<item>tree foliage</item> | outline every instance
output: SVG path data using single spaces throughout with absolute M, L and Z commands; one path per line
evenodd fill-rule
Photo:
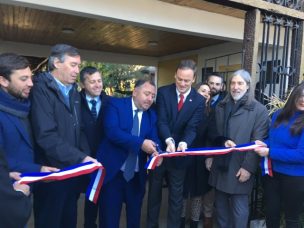
M 102 71 L 104 87 L 107 93 L 111 93 L 116 92 L 123 94 L 129 95 L 133 89 L 135 79 L 142 76 L 144 74 L 142 74 L 139 69 L 143 66 L 135 65 L 119 64 L 105 63 L 95 62 L 83 61 L 82 64 L 82 68 L 86 66 L 91 66 L 96 67 L 101 73 Z

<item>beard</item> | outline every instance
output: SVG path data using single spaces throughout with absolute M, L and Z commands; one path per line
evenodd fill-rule
M 27 99 L 29 97 L 24 95 L 23 96 L 23 92 L 22 90 L 18 90 L 18 89 L 12 86 L 8 86 L 10 87 L 7 87 L 7 92 L 14 97 L 21 100 L 23 99 Z
M 234 101 L 238 101 L 239 100 L 244 96 L 247 91 L 245 89 L 245 91 L 238 93 L 232 93 L 231 91 L 231 97 L 232 97 Z
M 211 93 L 212 98 L 213 97 L 219 94 L 221 91 L 216 90 L 212 90 L 210 91 Z

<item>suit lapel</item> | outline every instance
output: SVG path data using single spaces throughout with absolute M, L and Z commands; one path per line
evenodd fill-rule
M 126 99 L 126 105 L 124 111 L 125 111 L 126 121 L 130 133 L 132 131 L 133 123 L 133 114 L 132 103 L 132 99 L 131 97 L 128 99 Z
M 169 98 L 170 100 L 169 104 L 171 105 L 170 109 L 168 110 L 172 110 L 172 116 L 173 118 L 171 119 L 175 120 L 176 119 L 178 115 L 178 111 L 177 106 L 178 102 L 176 101 L 178 101 L 177 96 L 176 87 L 177 86 L 173 85 L 170 90 Z
M 100 109 L 98 115 L 98 119 L 102 119 L 101 118 L 104 108 L 107 104 L 109 98 L 107 96 L 103 91 L 100 96 L 101 104 Z
M 193 89 L 191 89 L 191 91 L 187 97 L 180 112 L 178 112 L 177 119 L 175 120 L 179 121 L 179 120 L 184 118 L 184 117 L 191 108 L 193 105 L 193 103 L 195 99 L 194 94 L 195 94 Z
M 12 115 L 7 115 L 8 119 L 13 123 L 21 135 L 23 137 L 30 147 L 32 147 L 32 143 L 30 142 L 29 135 L 26 131 L 25 127 L 22 124 L 20 120 L 16 117 L 10 116 Z
M 145 137 L 146 132 L 145 134 L 146 129 L 148 129 L 148 115 L 147 111 L 144 111 L 142 115 L 141 123 L 140 128 L 140 135 L 141 137 Z

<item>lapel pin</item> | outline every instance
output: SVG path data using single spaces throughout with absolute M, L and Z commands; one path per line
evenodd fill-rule
M 192 102 L 192 99 L 189 99 L 189 102 Z

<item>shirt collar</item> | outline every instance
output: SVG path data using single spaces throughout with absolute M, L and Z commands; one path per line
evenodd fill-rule
M 93 99 L 98 103 L 100 101 L 100 97 L 99 96 L 95 97 L 93 97 L 87 94 L 85 94 L 87 102 L 89 102 Z
M 61 91 L 67 96 L 72 88 L 74 86 L 70 84 L 69 85 L 65 85 L 61 82 L 55 77 L 54 78 L 60 90 Z
M 187 92 L 183 94 L 184 96 L 184 101 L 185 101 L 187 97 L 190 93 L 192 88 L 190 88 Z M 176 92 L 178 97 L 178 99 L 181 93 L 176 89 Z
M 219 97 L 219 94 L 216 95 L 211 98 L 211 100 L 215 102 Z
M 138 110 L 138 112 L 142 112 L 142 110 L 138 109 L 135 104 L 133 98 L 133 96 L 131 100 L 132 100 L 132 111 L 135 112 L 133 111 Z

